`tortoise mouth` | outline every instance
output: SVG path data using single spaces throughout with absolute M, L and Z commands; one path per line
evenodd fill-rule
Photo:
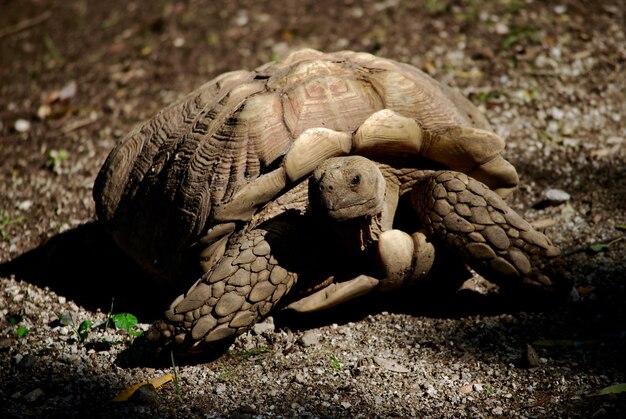
M 329 205 L 323 205 L 327 216 L 335 221 L 342 222 L 346 222 L 350 220 L 354 220 L 358 223 L 357 219 L 362 218 L 370 218 L 382 212 L 382 203 L 378 202 L 379 200 L 375 198 L 371 198 L 366 200 L 361 201 L 348 205 L 344 205 L 338 208 L 334 208 Z
M 342 221 L 337 220 L 333 225 L 336 233 L 344 247 L 353 251 L 361 252 L 368 248 L 371 244 L 377 241 L 379 232 L 377 227 L 376 216 L 367 215 L 359 217 L 351 217 Z

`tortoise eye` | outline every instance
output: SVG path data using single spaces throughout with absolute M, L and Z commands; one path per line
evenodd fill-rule
M 356 175 L 351 179 L 350 184 L 351 186 L 355 186 L 359 184 L 361 179 L 359 175 Z

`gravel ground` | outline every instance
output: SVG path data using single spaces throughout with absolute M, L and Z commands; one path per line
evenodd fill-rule
M 625 417 L 625 394 L 596 395 L 601 389 L 626 382 L 624 363 L 626 250 L 626 96 L 626 16 L 622 2 L 503 0 L 485 2 L 465 0 L 305 2 L 235 1 L 148 1 L 10 0 L 0 3 L 0 332 L 0 417 L 391 417 Z M 91 191 L 96 173 L 112 147 L 132 126 L 222 71 L 254 67 L 303 46 L 326 50 L 356 49 L 411 63 L 466 94 L 485 112 L 499 134 L 507 139 L 506 157 L 519 169 L 522 185 L 510 204 L 560 245 L 580 296 L 577 301 L 539 311 L 511 303 L 476 277 L 460 292 L 422 289 L 411 295 L 391 294 L 354 302 L 319 316 L 292 317 L 279 312 L 209 360 L 176 360 L 177 379 L 154 390 L 146 385 L 127 402 L 111 401 L 124 388 L 174 371 L 171 363 L 137 366 L 123 362 L 133 336 L 112 327 L 79 328 L 85 319 L 97 326 L 107 323 L 111 313 L 135 313 L 143 330 L 165 308 L 173 294 L 153 290 L 150 280 L 121 256 L 95 222 Z

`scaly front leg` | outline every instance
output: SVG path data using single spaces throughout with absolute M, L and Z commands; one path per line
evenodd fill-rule
M 154 323 L 147 336 L 150 341 L 158 341 L 163 347 L 171 346 L 175 352 L 198 353 L 204 351 L 215 342 L 243 333 L 269 312 L 272 308 L 293 285 L 310 255 L 307 242 L 302 237 L 301 224 L 296 220 L 272 221 L 263 226 L 247 231 L 235 233 L 230 237 L 225 254 L 186 294 L 179 296 L 165 313 L 165 319 Z
M 545 235 L 533 229 L 531 225 L 516 213 L 494 192 L 481 183 L 461 173 L 449 171 L 440 171 L 426 177 L 416 183 L 410 194 L 412 204 L 429 235 L 462 255 L 464 261 L 487 279 L 501 286 L 510 288 L 522 285 L 527 285 L 557 293 L 571 290 L 573 283 L 562 273 L 558 264 L 559 249 L 553 245 Z

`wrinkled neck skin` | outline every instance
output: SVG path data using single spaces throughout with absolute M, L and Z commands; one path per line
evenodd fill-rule
M 360 217 L 343 221 L 338 221 L 330 219 L 321 214 L 314 214 L 316 227 L 324 226 L 328 231 L 330 237 L 326 238 L 332 241 L 340 248 L 351 253 L 362 253 L 377 243 L 379 236 L 383 232 L 382 219 L 382 214 L 371 216 Z

